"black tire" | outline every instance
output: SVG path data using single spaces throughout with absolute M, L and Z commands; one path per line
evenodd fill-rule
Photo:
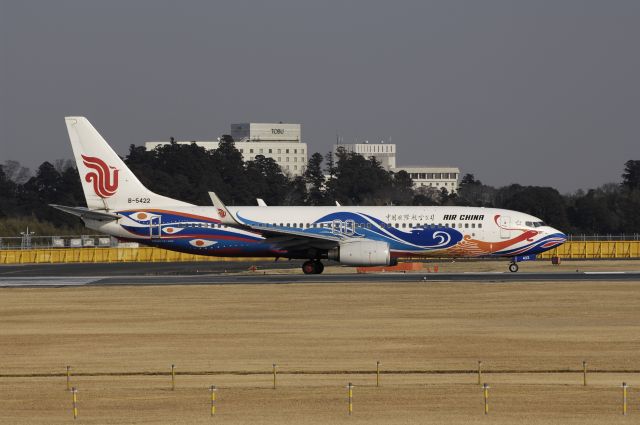
M 315 261 L 315 274 L 320 274 L 324 271 L 324 267 L 323 263 L 319 261 Z
M 510 263 L 509 267 L 509 271 L 514 273 L 518 271 L 519 269 L 519 265 L 518 267 L 517 263 Z
M 303 263 L 302 268 L 303 273 L 308 275 L 309 274 L 316 274 L 316 270 L 317 268 L 314 261 L 309 260 Z

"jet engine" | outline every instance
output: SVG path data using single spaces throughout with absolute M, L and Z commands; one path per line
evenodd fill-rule
M 343 264 L 351 266 L 385 266 L 392 265 L 390 254 L 389 244 L 385 242 L 375 241 L 353 241 L 349 242 L 342 242 L 339 246 L 328 251 L 328 259 L 337 261 Z

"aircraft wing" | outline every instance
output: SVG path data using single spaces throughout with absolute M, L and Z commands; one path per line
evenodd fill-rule
M 91 210 L 85 207 L 72 207 L 64 206 L 53 204 L 49 204 L 50 206 L 59 210 L 79 217 L 83 219 L 87 219 L 101 221 L 110 221 L 117 220 L 122 217 L 118 215 L 101 211 Z
M 326 249 L 331 248 L 339 244 L 342 239 L 340 236 L 333 234 L 321 234 L 305 232 L 300 229 L 261 226 L 243 222 L 234 217 L 217 195 L 213 192 L 209 192 L 213 204 L 218 210 L 218 214 L 223 224 L 239 227 L 243 227 L 258 231 L 266 237 L 269 242 L 278 247 L 285 249 L 319 248 Z

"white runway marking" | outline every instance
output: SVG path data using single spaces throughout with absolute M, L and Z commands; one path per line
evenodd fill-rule
M 99 280 L 102 278 L 88 277 L 64 277 L 42 276 L 37 277 L 29 277 L 19 278 L 15 277 L 9 278 L 0 278 L 0 287 L 12 287 L 35 286 L 49 286 L 53 287 L 58 286 L 82 286 Z

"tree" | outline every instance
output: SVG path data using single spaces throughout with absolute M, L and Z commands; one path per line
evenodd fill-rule
M 251 182 L 251 191 L 254 199 L 259 197 L 265 200 L 268 205 L 282 205 L 290 191 L 290 183 L 288 178 L 283 173 L 277 162 L 272 158 L 268 158 L 262 155 L 257 155 L 254 160 L 246 163 L 247 180 Z
M 553 227 L 563 230 L 569 228 L 565 200 L 556 189 L 548 187 L 527 186 L 525 187 L 515 184 L 510 186 L 499 189 L 497 199 L 498 207 L 522 212 L 530 214 L 541 219 Z
M 393 205 L 411 205 L 414 197 L 413 182 L 408 172 L 401 170 L 392 174 L 392 189 L 391 201 Z
M 640 160 L 630 160 L 625 163 L 624 173 L 622 174 L 623 180 L 622 185 L 629 189 L 640 189 Z
M 16 184 L 8 178 L 4 171 L 4 167 L 0 164 L 0 218 L 5 217 L 10 214 L 14 212 L 15 206 L 16 188 Z
M 429 206 L 438 205 L 437 200 L 439 196 L 439 192 L 433 187 L 422 186 L 417 189 L 415 193 L 414 197 L 412 201 L 412 205 L 417 206 Z
M 256 202 L 250 187 L 252 183 L 246 178 L 244 164 L 242 154 L 235 146 L 233 138 L 229 135 L 223 135 L 220 140 L 218 149 L 213 152 L 213 160 L 214 170 L 220 177 L 222 184 L 219 195 L 221 199 L 230 205 L 249 205 Z
M 17 184 L 24 184 L 30 177 L 30 170 L 26 167 L 22 166 L 18 161 L 12 160 L 6 160 L 3 166 L 4 171 L 8 179 L 12 181 Z
M 439 203 L 442 205 L 446 205 L 449 199 L 449 193 L 446 187 L 442 187 L 440 190 L 439 195 Z
M 474 174 L 467 173 L 463 177 L 460 183 L 457 193 L 455 197 L 450 197 L 450 201 L 455 202 L 456 205 L 467 206 L 492 206 L 494 203 L 494 198 L 496 189 L 490 186 L 484 185 L 480 180 L 476 180 Z
M 475 178 L 474 174 L 466 173 L 461 180 L 459 187 L 462 188 L 469 185 L 474 186 L 480 186 L 482 185 L 481 181 L 475 179 Z
M 336 177 L 337 169 L 335 160 L 333 152 L 328 152 L 325 156 L 325 171 L 328 177 L 325 182 L 324 199 L 326 203 L 330 204 L 334 204 L 336 200 L 337 194 L 337 181 Z M 343 147 L 339 147 L 337 152 L 343 154 L 345 151 Z
M 286 194 L 283 204 L 286 205 L 304 205 L 308 197 L 306 186 L 306 182 L 304 176 L 297 176 L 291 181 L 292 182 L 288 185 L 289 189 Z
M 328 181 L 327 185 L 331 184 L 330 188 L 341 203 L 355 205 L 384 205 L 390 202 L 393 190 L 391 173 L 387 172 L 374 157 L 366 159 L 360 154 L 339 148 L 336 154 L 338 158 L 335 169 L 335 178 Z
M 324 205 L 325 201 L 324 189 L 325 181 L 325 177 L 322 168 L 323 156 L 319 153 L 314 153 L 309 159 L 304 175 L 304 181 L 309 188 L 307 196 L 307 203 L 311 205 Z
M 616 206 L 619 202 L 619 191 L 615 192 L 608 192 L 600 188 L 589 190 L 586 194 L 582 193 L 578 193 L 567 200 L 570 202 L 567 212 L 572 231 L 585 234 L 608 234 L 617 233 L 621 232 L 622 218 L 620 215 L 620 210 Z

